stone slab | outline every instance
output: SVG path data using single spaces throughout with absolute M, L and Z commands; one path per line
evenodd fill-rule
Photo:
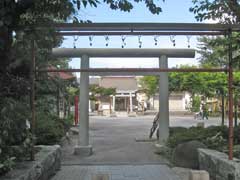
M 75 146 L 74 149 L 74 155 L 87 156 L 88 156 L 92 155 L 93 151 L 92 153 L 92 146 L 90 145 L 88 146 Z
M 229 180 L 231 179 L 236 180 L 240 180 L 240 160 L 238 159 L 229 160 L 227 154 L 214 150 L 206 149 L 198 149 L 199 157 L 200 170 L 205 170 L 209 172 L 210 176 L 211 179 L 222 180 Z
M 0 177 L 1 180 L 48 180 L 51 176 L 55 174 L 57 170 L 59 170 L 61 166 L 61 152 L 60 147 L 59 145 L 49 146 L 44 146 L 40 145 L 42 146 L 36 146 L 36 147 L 41 150 L 35 155 L 35 161 L 28 161 L 17 164 L 15 168 L 3 177 Z
M 137 142 L 153 142 L 157 141 L 157 138 L 151 138 L 151 139 L 147 136 L 138 136 L 140 137 L 136 137 L 135 140 Z

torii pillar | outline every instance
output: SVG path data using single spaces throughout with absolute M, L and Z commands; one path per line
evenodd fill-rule
M 168 72 L 160 72 L 159 75 L 159 143 L 161 144 L 165 144 L 169 136 L 169 97 L 168 78 Z M 159 59 L 159 68 L 165 69 L 168 68 L 168 59 L 166 55 L 162 55 Z
M 87 72 L 81 72 L 80 81 L 80 86 L 79 105 L 79 118 L 80 116 L 79 123 L 79 134 L 78 143 L 75 147 L 74 149 L 74 153 L 75 155 L 79 155 L 88 156 L 92 154 L 92 147 L 89 143 L 89 73 Z M 89 67 L 89 56 L 85 55 L 82 55 L 81 60 L 81 68 L 86 69 L 90 68 Z

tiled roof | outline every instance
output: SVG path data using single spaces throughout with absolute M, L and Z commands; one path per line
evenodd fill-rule
M 49 74 L 48 72 L 49 76 L 53 77 L 57 77 L 64 80 L 67 80 L 75 78 L 75 77 L 72 73 L 62 72 L 49 72 Z M 49 70 L 54 69 L 58 69 L 53 66 L 51 66 L 47 69 L 51 69 Z
M 116 88 L 116 91 L 134 91 L 138 90 L 137 81 L 135 77 L 102 77 L 99 84 L 101 87 L 110 88 Z

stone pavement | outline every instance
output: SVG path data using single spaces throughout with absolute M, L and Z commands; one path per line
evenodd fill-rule
M 149 132 L 152 122 L 138 117 L 130 118 L 124 118 L 94 117 L 90 117 L 90 143 L 93 147 L 93 155 L 88 157 L 82 157 L 73 155 L 74 147 L 77 143 L 77 135 L 71 136 L 71 142 L 64 145 L 62 149 L 63 155 L 62 164 L 67 165 L 95 165 L 116 164 L 114 165 L 123 164 L 153 164 L 151 163 L 160 164 L 167 164 L 168 162 L 165 158 L 154 153 L 154 143 L 150 142 L 136 142 L 135 139 L 141 137 L 148 136 Z
M 51 179 L 54 180 L 180 180 L 180 179 L 168 166 L 164 165 L 117 165 L 107 166 L 109 165 L 103 166 L 81 166 L 74 165 L 70 166 L 63 166 L 59 172 Z
M 62 148 L 62 169 L 51 179 L 54 180 L 108 180 L 175 180 L 179 180 L 172 170 L 168 167 L 169 163 L 165 158 L 154 153 L 154 142 L 136 142 L 134 139 L 148 136 L 154 116 L 130 117 L 104 117 L 90 116 L 90 143 L 93 147 L 93 155 L 89 157 L 74 156 L 73 153 L 74 147 L 77 142 L 77 135 L 71 136 L 71 141 L 64 144 Z M 170 117 L 170 126 L 182 126 L 187 127 L 198 124 L 196 123 L 200 121 L 195 120 L 190 116 L 186 117 Z M 213 118 L 205 122 L 207 126 L 220 123 L 220 118 Z

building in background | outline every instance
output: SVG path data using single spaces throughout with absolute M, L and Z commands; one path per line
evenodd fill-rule
M 191 102 L 191 94 L 189 92 L 183 91 L 185 92 L 174 92 L 170 93 L 169 98 L 169 111 L 172 112 L 185 112 L 189 110 L 189 106 Z M 148 102 L 149 102 L 149 109 L 155 110 L 158 111 L 159 107 L 159 94 L 155 94 L 155 96 L 151 97 Z
M 116 94 L 108 97 L 97 97 L 97 101 L 91 101 L 90 106 L 91 111 L 97 111 L 104 115 L 114 114 L 116 115 L 125 114 L 133 115 L 137 112 L 143 112 L 146 110 L 151 110 L 158 111 L 159 106 L 158 99 L 159 95 L 157 94 L 154 96 L 149 98 L 145 93 L 139 86 L 137 77 L 131 76 L 118 77 L 114 76 L 106 76 L 104 77 L 90 77 L 90 85 L 97 85 L 101 87 L 108 88 L 116 88 Z M 169 108 L 170 112 L 184 112 L 188 111 L 190 100 L 191 95 L 187 92 L 172 92 L 169 97 Z
M 111 113 L 110 111 L 115 112 L 113 113 L 120 112 L 124 112 L 130 114 L 134 113 L 137 107 L 136 93 L 138 89 L 137 81 L 135 77 L 101 77 L 99 82 L 99 86 L 101 87 L 108 88 L 114 88 L 116 89 L 116 93 L 115 95 L 111 95 L 110 100 L 108 98 L 104 97 L 100 97 L 100 109 L 102 109 L 103 113 L 106 114 Z

